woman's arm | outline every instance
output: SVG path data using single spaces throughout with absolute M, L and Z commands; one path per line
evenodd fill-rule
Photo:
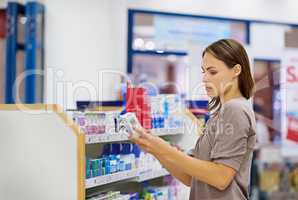
M 143 130 L 135 129 L 141 136 L 138 140 L 132 140 L 137 144 L 144 150 L 152 154 L 164 163 L 162 163 L 167 169 L 166 165 L 170 166 L 178 172 L 184 176 L 177 175 L 180 177 L 183 177 L 183 181 L 187 175 L 210 185 L 220 190 L 223 190 L 227 188 L 235 176 L 236 172 L 233 168 L 226 166 L 222 164 L 218 164 L 213 162 L 200 160 L 187 155 L 184 153 L 171 146 L 166 142 L 162 139 L 156 136 L 147 133 Z
M 169 147 L 169 150 L 165 153 L 154 154 L 154 155 L 163 159 L 167 162 L 180 169 L 182 173 L 184 173 L 196 179 L 215 187 L 220 190 L 224 190 L 228 187 L 235 176 L 236 172 L 233 168 L 221 164 L 213 163 L 215 162 L 206 161 L 194 158 L 172 147 Z
M 171 175 L 175 177 L 185 185 L 188 186 L 192 185 L 191 184 L 192 177 L 189 175 L 185 173 L 184 173 L 175 166 L 175 163 L 171 162 L 168 160 L 157 154 L 158 155 L 154 155 L 165 168 L 169 171 Z

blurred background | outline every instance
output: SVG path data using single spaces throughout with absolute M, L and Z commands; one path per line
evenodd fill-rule
M 124 99 L 123 92 L 127 82 L 145 87 L 149 95 L 154 96 L 161 94 L 175 94 L 186 100 L 194 101 L 209 100 L 200 84 L 202 80 L 201 67 L 202 50 L 210 43 L 223 38 L 231 38 L 240 42 L 246 47 L 251 63 L 251 68 L 256 84 L 256 92 L 252 100 L 256 116 L 258 145 L 255 150 L 251 179 L 251 200 L 298 199 L 298 48 L 298 2 L 294 0 L 247 0 L 243 1 L 229 0 L 183 0 L 71 0 L 9 1 L 0 0 L 0 103 L 9 104 L 22 102 L 31 104 L 42 103 L 60 104 L 65 110 L 76 109 L 77 101 L 120 101 Z M 24 71 L 29 73 L 24 76 Z

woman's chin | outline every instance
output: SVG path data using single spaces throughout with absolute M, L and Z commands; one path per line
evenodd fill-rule
M 211 98 L 215 97 L 219 96 L 214 93 L 215 92 L 210 91 L 207 91 L 207 96 Z

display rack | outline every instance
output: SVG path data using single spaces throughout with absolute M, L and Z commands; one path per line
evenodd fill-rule
M 170 173 L 164 168 L 160 168 L 162 169 L 155 169 L 142 172 L 141 171 L 136 179 L 137 182 L 142 182 L 157 178 L 169 175 Z
M 1 189 L 6 188 L 0 192 L 0 199 L 15 199 L 30 200 L 34 199 L 53 200 L 69 199 L 70 200 L 81 200 L 85 199 L 85 147 L 84 134 L 81 133 L 78 128 L 57 105 L 51 105 L 37 104 L 33 105 L 7 104 L 0 104 L 0 117 L 1 123 L 0 146 L 0 155 L 1 159 L 0 172 L 1 179 L 0 180 Z
M 87 189 L 123 181 L 128 181 L 137 183 L 169 175 L 169 172 L 162 168 L 150 167 L 145 169 L 139 168 L 132 170 L 86 179 L 85 159 L 87 145 L 95 143 L 99 146 L 106 142 L 117 142 L 129 139 L 121 136 L 125 134 L 105 134 L 93 136 L 85 135 L 74 122 L 58 105 L 33 104 L 0 104 L 0 117 L 2 128 L 2 132 L 8 134 L 0 134 L 0 152 L 1 160 L 6 164 L 0 165 L 0 185 L 5 185 L 6 190 L 0 193 L 0 199 L 8 199 L 12 194 L 14 199 L 21 199 L 25 200 L 38 199 L 50 200 L 71 199 L 85 200 Z M 183 129 L 160 129 L 152 130 L 152 133 L 160 136 L 166 136 L 184 134 Z
M 86 133 L 85 138 L 85 143 L 88 144 L 105 143 L 112 142 L 116 142 L 125 141 L 129 140 L 126 134 L 116 133 L 103 133 L 105 134 L 87 135 Z M 183 134 L 183 129 L 181 128 L 173 128 L 171 129 L 152 129 L 151 133 L 155 135 L 159 136 L 176 135 Z
M 86 179 L 86 189 L 87 189 L 95 187 L 104 185 L 112 183 L 129 179 L 136 178 L 138 175 L 138 170 L 134 169 L 136 170 L 132 170 L 120 172 L 108 175 L 100 176 L 88 179 Z
M 122 181 L 141 182 L 147 181 L 153 179 L 169 175 L 169 173 L 166 169 L 162 168 L 160 169 L 146 169 L 148 170 L 137 169 L 126 171 L 116 173 L 108 175 L 100 176 L 88 179 L 86 179 L 86 189 L 88 189 L 113 183 Z
M 109 184 L 118 183 L 123 181 L 127 182 L 127 181 L 140 183 L 149 180 L 169 175 L 169 172 L 163 168 L 157 169 L 153 166 L 151 167 L 147 167 L 146 169 L 142 169 L 142 168 L 125 171 L 115 173 L 86 179 L 85 184 L 85 188 L 86 190 L 97 187 L 102 186 Z M 95 144 L 99 146 L 105 143 L 120 142 L 129 140 L 128 136 L 124 133 L 118 132 L 116 133 L 90 134 L 85 134 L 85 143 L 87 149 L 87 145 Z M 163 136 L 180 135 L 184 133 L 184 126 L 179 128 L 161 128 L 151 129 L 151 134 L 159 136 Z M 98 110 L 104 112 L 105 108 L 100 106 Z M 86 113 L 95 113 L 98 111 L 86 111 Z
M 28 2 L 24 5 L 17 2 L 12 1 L 7 3 L 7 10 L 6 14 L 7 20 L 6 48 L 5 59 L 5 103 L 10 104 L 24 102 L 30 104 L 43 102 L 43 92 L 44 90 L 43 86 L 44 82 L 43 78 L 44 60 L 44 16 L 45 10 L 44 5 L 38 2 Z M 24 76 L 23 85 L 21 84 L 20 79 L 22 73 L 28 73 Z M 15 85 L 17 83 L 21 86 L 15 90 Z M 26 19 L 26 23 L 22 23 L 24 16 Z
M 94 193 L 107 191 L 112 188 L 114 189 L 119 188 L 123 192 L 132 191 L 130 187 L 141 187 L 141 183 L 160 178 L 170 175 L 169 171 L 155 164 L 151 166 L 143 166 L 146 168 L 136 168 L 132 170 L 123 171 L 117 172 L 110 174 L 93 177 L 89 178 L 85 180 L 85 191 L 88 196 L 93 195 Z M 130 141 L 126 133 L 117 132 L 113 132 L 113 129 L 107 129 L 110 131 L 103 133 L 90 133 L 85 135 L 86 153 L 86 158 L 91 158 L 98 159 L 106 143 L 121 143 L 124 141 Z M 185 124 L 183 119 L 183 125 L 178 128 L 155 128 L 150 130 L 151 134 L 158 136 L 166 137 L 167 140 L 172 142 L 177 145 L 181 139 L 183 138 L 185 144 L 189 144 L 188 140 L 194 141 L 193 137 L 197 136 L 194 134 L 185 134 L 186 128 Z M 123 107 L 115 107 L 111 108 L 106 106 L 100 106 L 96 105 L 96 108 L 91 107 L 95 110 L 84 110 L 83 112 L 86 114 L 93 114 L 105 112 L 121 112 Z M 192 113 L 187 110 L 181 109 L 182 110 L 174 114 L 181 119 L 187 118 L 190 121 L 195 124 L 195 127 L 199 122 Z M 82 113 L 78 115 L 74 109 L 74 120 L 80 124 L 80 120 L 77 119 Z M 85 130 L 85 127 L 82 127 L 82 130 Z

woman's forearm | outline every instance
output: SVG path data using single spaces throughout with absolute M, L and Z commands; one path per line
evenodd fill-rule
M 220 190 L 224 190 L 230 183 L 235 174 L 234 170 L 228 167 L 215 163 L 194 158 L 185 154 L 185 153 L 181 152 L 174 148 L 166 154 L 161 154 L 156 157 L 159 157 L 167 163 L 172 163 L 170 164 L 181 170 L 180 174 L 185 174 L 198 180 L 213 186 Z
M 170 172 L 179 179 L 187 184 L 189 179 L 184 177 L 189 177 L 194 178 L 200 181 L 213 186 L 221 190 L 223 190 L 230 184 L 234 177 L 237 172 L 232 168 L 224 165 L 198 159 L 191 157 L 171 146 L 162 139 L 157 136 L 153 136 L 141 130 L 135 129 L 142 136 L 133 141 L 138 144 L 143 149 L 148 152 L 152 154 L 160 160 L 165 167 L 169 169 Z M 179 169 L 179 174 L 176 173 Z M 185 176 L 185 174 L 189 176 Z
M 159 161 L 169 172 L 169 173 L 183 183 L 184 185 L 188 186 L 192 185 L 191 184 L 192 177 L 189 175 L 183 172 L 176 167 L 175 164 L 166 159 L 159 155 L 155 155 L 155 156 Z

